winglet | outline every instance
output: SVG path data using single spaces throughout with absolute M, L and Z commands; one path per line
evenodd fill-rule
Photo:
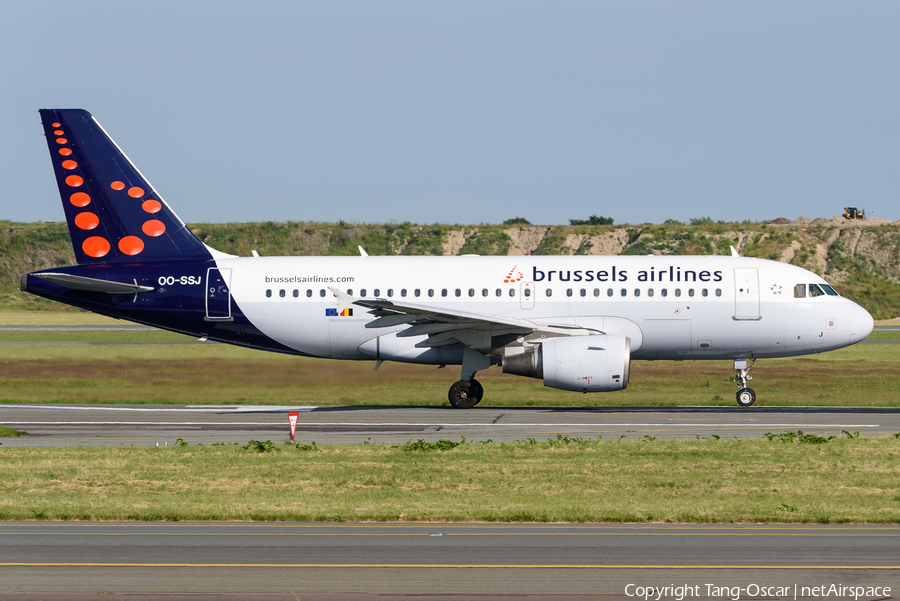
M 360 251 L 360 256 L 364 257 L 368 257 L 369 256 L 367 252 L 365 251 L 361 245 L 358 245 L 359 253 Z
M 730 246 L 731 252 L 731 256 L 734 257 L 738 257 L 740 256 L 738 252 L 735 248 L 734 246 Z

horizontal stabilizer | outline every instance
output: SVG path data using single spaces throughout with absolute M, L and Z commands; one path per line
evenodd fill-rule
M 40 273 L 33 276 L 58 284 L 74 290 L 112 294 L 135 294 L 153 291 L 153 287 L 144 286 L 85 277 L 61 273 Z

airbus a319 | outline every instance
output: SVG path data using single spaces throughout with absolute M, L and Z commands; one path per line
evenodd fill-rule
M 367 256 L 361 248 L 359 257 L 238 257 L 212 249 L 195 237 L 89 112 L 78 109 L 40 110 L 45 134 L 78 265 L 37 271 L 21 276 L 21 290 L 101 314 L 229 344 L 308 357 L 399 362 L 461 366 L 460 379 L 449 388 L 448 399 L 455 408 L 472 408 L 485 396 L 475 375 L 495 364 L 504 372 L 543 380 L 544 386 L 583 393 L 619 391 L 628 387 L 632 360 L 733 360 L 738 405 L 752 406 L 757 396 L 748 385 L 750 368 L 756 359 L 812 354 L 845 347 L 866 338 L 874 326 L 868 311 L 840 295 L 816 273 L 780 262 L 733 256 L 463 256 L 447 257 Z

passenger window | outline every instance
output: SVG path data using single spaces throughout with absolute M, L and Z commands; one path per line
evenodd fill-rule
M 649 297 L 653 297 L 654 295 L 654 290 L 653 288 L 649 288 L 647 292 L 647 293 Z
M 401 297 L 406 297 L 407 295 L 407 290 L 405 289 L 401 289 Z
M 688 290 L 688 295 L 689 297 L 693 297 L 694 295 L 694 289 L 692 288 Z
M 806 298 L 806 288 L 805 284 L 798 284 L 794 286 L 794 298 Z
M 298 298 L 299 296 L 299 290 L 295 289 L 293 291 L 293 296 L 294 298 Z
M 361 289 L 360 292 L 360 296 L 362 297 L 366 297 L 367 293 L 366 289 Z M 309 297 L 309 294 L 308 295 Z
M 347 292 L 348 295 L 352 296 L 353 294 L 353 293 L 352 289 L 348 289 Z
M 271 289 L 267 289 L 266 292 L 266 296 L 267 298 L 271 298 L 272 294 L 272 290 Z
M 456 297 L 460 297 L 461 295 L 461 290 L 459 289 L 455 289 L 455 295 Z
M 662 288 L 664 289 L 661 289 L 661 296 L 666 297 L 667 297 L 668 292 L 666 288 Z
M 675 297 L 679 297 L 681 296 L 681 292 L 680 288 L 676 288 L 674 292 L 675 293 Z
M 715 293 L 717 297 L 721 297 L 722 295 L 722 290 L 717 288 L 715 292 Z
M 483 297 L 487 297 L 489 294 L 488 288 L 487 290 L 486 288 L 482 290 L 482 295 Z
M 377 289 L 377 288 L 373 290 L 373 296 L 377 297 L 376 298 L 380 296 L 380 289 Z
M 306 294 L 307 298 L 312 297 L 312 293 L 313 294 L 311 289 L 307 289 Z M 363 297 L 365 294 L 363 290 L 363 292 Z
M 388 289 L 387 291 L 387 295 L 388 297 L 392 297 L 393 295 L 393 289 Z
M 545 293 L 547 297 L 551 297 L 552 295 L 552 289 L 548 288 L 547 288 Z
M 816 297 L 825 295 L 824 291 L 816 284 L 809 284 L 808 291 L 809 297 Z
M 509 291 L 509 295 L 510 297 L 514 297 L 515 295 L 515 290 L 514 288 L 510 288 Z
M 284 298 L 286 295 L 286 293 L 284 289 L 281 289 L 279 292 L 279 297 Z
M 495 292 L 495 296 L 500 297 L 502 296 L 502 290 L 498 288 L 497 288 Z
M 415 297 L 419 297 L 421 296 L 421 292 L 420 289 L 415 289 L 414 291 L 414 295 Z
M 530 297 L 531 295 L 531 289 L 529 288 L 525 288 L 523 292 L 524 296 L 526 297 Z
M 586 289 L 581 289 L 580 291 L 580 295 L 581 297 L 585 297 L 587 294 Z
M 428 295 L 429 297 L 433 297 L 434 295 L 434 291 L 433 289 L 429 289 L 428 291 Z
M 614 292 L 612 288 L 609 288 L 607 291 L 607 295 L 608 297 L 612 297 L 614 294 Z
M 442 289 L 441 294 L 442 297 L 447 297 L 448 293 L 447 289 Z
M 707 297 L 708 295 L 708 289 L 702 289 L 702 293 L 701 291 L 703 297 Z
M 594 298 L 595 297 L 599 297 L 600 295 L 600 290 L 597 288 L 596 287 L 593 291 Z
M 573 294 L 573 292 L 571 288 L 568 288 L 566 292 L 567 297 L 571 297 Z
M 326 291 L 324 289 L 320 289 L 320 297 L 325 297 L 326 295 Z
M 627 295 L 627 290 L 623 288 L 621 290 L 621 296 L 624 297 Z
M 475 295 L 475 290 L 473 289 L 469 289 L 468 293 L 469 297 L 474 297 Z
M 634 293 L 635 297 L 639 297 L 641 293 L 640 289 L 635 288 Z

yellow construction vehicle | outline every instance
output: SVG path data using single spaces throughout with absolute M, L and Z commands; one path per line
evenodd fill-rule
M 859 210 L 854 207 L 845 207 L 845 211 L 842 216 L 847 219 L 865 219 L 865 210 Z

